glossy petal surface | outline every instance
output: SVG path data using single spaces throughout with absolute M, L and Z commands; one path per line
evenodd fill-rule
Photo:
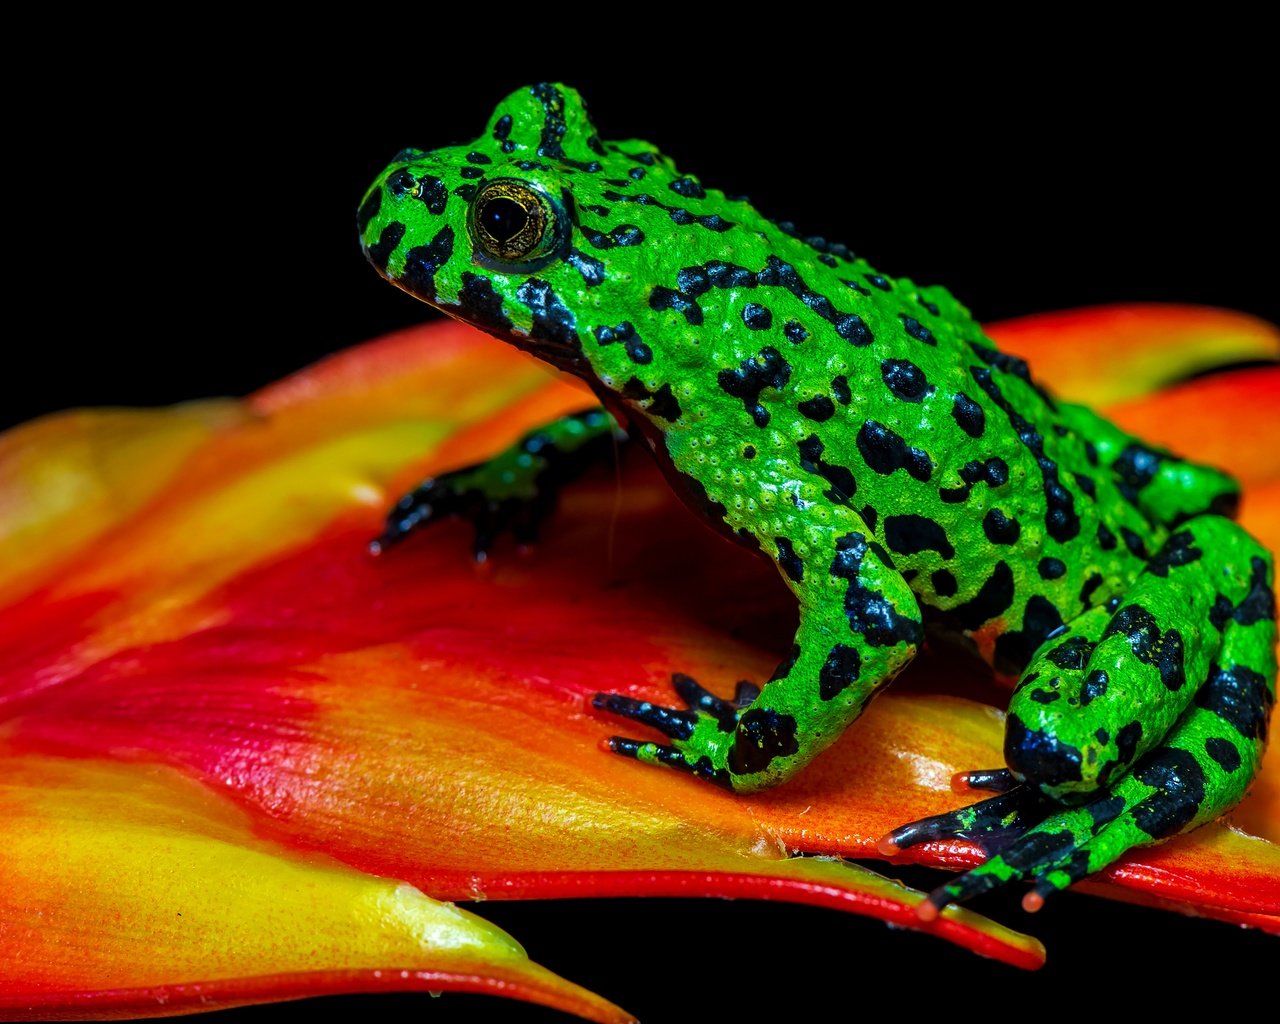
M 35 831 L 0 862 L 12 878 L 0 944 L 33 962 L 49 959 L 35 917 L 49 908 L 115 907 L 99 934 L 99 974 L 51 973 L 38 990 L 46 1013 L 71 1008 L 87 992 L 126 992 L 109 1005 L 157 1013 L 140 991 L 221 981 L 205 994 L 224 1004 L 287 996 L 312 985 L 296 978 L 298 930 L 274 933 L 275 961 L 253 947 L 264 896 L 242 881 L 252 861 L 297 888 L 334 887 L 352 907 L 415 892 L 407 920 L 474 920 L 426 899 L 622 894 L 750 895 L 843 907 L 915 927 L 914 894 L 866 871 L 789 852 L 875 857 L 874 840 L 902 821 L 957 805 L 951 773 L 1000 762 L 1000 713 L 942 690 L 993 698 L 977 672 L 943 658 L 923 659 L 797 782 L 747 801 L 600 752 L 614 726 L 585 709 L 596 689 L 669 700 L 671 671 L 687 672 L 722 693 L 738 678 L 764 679 L 787 643 L 795 612 L 771 567 L 716 539 L 679 507 L 652 466 L 631 458 L 618 484 L 604 472 L 571 490 L 539 549 L 524 558 L 502 543 L 483 572 L 470 561 L 468 527 L 445 524 L 375 560 L 364 551 L 392 497 L 425 474 L 481 459 L 535 423 L 591 400 L 494 341 L 442 323 L 376 342 L 327 361 L 241 403 L 206 403 L 149 413 L 82 413 L 43 420 L 0 439 L 0 707 L 14 778 L 0 813 Z M 1231 821 L 1123 860 L 1092 887 L 1268 928 L 1280 921 L 1280 813 L 1270 771 Z M 1225 465 L 1246 481 L 1245 524 L 1274 548 L 1280 541 L 1279 373 L 1263 369 L 1194 382 L 1117 408 L 1121 422 L 1165 444 Z M 379 932 L 386 920 L 347 909 L 319 929 L 361 937 L 360 953 L 313 960 L 332 991 L 391 967 L 448 974 L 605 1020 L 614 1010 L 532 967 L 488 924 L 479 959 L 443 962 L 454 947 L 427 939 L 407 963 Z M 236 896 L 210 926 L 272 970 L 255 988 L 229 959 L 183 957 L 185 931 L 164 916 L 186 890 L 206 887 L 216 877 Z M 929 930 L 1022 967 L 1040 962 L 1038 943 L 955 909 Z M 1118 390 L 1043 347 L 1069 335 L 1086 311 L 1053 332 L 1022 330 L 1018 347 L 1039 367 L 1069 375 L 1072 388 L 1132 396 L 1167 379 L 1154 371 Z M 95 828 L 120 858 L 112 876 L 132 878 L 134 902 L 104 883 L 77 891 Z M 910 850 L 913 860 L 955 868 L 975 862 L 975 850 L 959 842 Z M 168 975 L 126 940 L 152 931 L 175 950 Z M 1223 403 L 1258 432 L 1249 444 L 1219 441 Z M 1238 325 L 1235 359 L 1275 336 Z M 0 991 L 34 998 L 31 982 L 0 974 Z M 134 797 L 155 813 L 138 835 Z M 138 872 L 138 862 L 172 864 L 171 871 Z

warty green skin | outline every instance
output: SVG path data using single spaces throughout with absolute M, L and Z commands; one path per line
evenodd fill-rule
M 931 637 L 965 645 L 1018 684 L 1009 705 L 1005 771 L 991 773 L 982 785 L 1009 791 L 973 807 L 896 830 L 882 849 L 958 833 L 1007 849 L 934 897 L 937 904 L 1022 876 L 1049 892 L 1101 868 L 1125 850 L 1213 819 L 1241 798 L 1260 760 L 1276 678 L 1271 556 L 1229 518 L 1238 490 L 1227 476 L 1142 444 L 1083 407 L 1058 403 L 1035 383 L 1023 361 L 1000 353 L 948 291 L 887 278 L 840 246 L 805 238 L 680 172 L 648 142 L 601 142 L 574 90 L 546 84 L 516 91 L 499 105 L 483 135 L 467 145 L 401 153 L 371 188 L 358 213 L 362 242 L 377 270 L 402 289 L 586 380 L 621 424 L 652 452 L 681 496 L 714 527 L 774 560 L 800 606 L 794 648 L 762 690 L 728 702 L 677 676 L 682 710 L 601 694 L 595 705 L 660 729 L 669 743 L 615 738 L 614 751 L 683 770 L 741 793 L 783 782 L 828 746 Z M 528 535 L 537 521 L 511 503 L 521 489 L 544 496 L 572 474 L 567 453 L 552 474 L 538 461 L 525 480 L 490 470 L 494 500 L 480 511 L 484 466 L 430 480 L 393 510 L 384 543 L 452 512 L 480 521 L 479 551 L 511 520 Z M 615 428 L 598 414 L 590 426 L 553 424 L 530 436 L 566 436 L 574 451 Z

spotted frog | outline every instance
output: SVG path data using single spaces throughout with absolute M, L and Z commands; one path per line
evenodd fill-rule
M 994 795 L 952 813 L 903 825 L 880 841 L 882 853 L 953 835 L 976 839 L 992 853 L 983 865 L 931 893 L 922 914 L 1012 880 L 1029 879 L 1028 909 L 1131 849 L 1193 828 L 1218 816 L 1241 799 L 1261 760 L 1276 674 L 1272 557 L 1232 519 L 1239 490 L 1230 478 L 1132 438 L 1087 408 L 1059 401 L 1038 384 L 1022 360 L 999 350 L 947 290 L 882 275 L 843 246 L 808 237 L 699 182 L 645 141 L 602 142 L 575 90 L 543 83 L 510 94 L 472 144 L 398 154 L 363 199 L 357 221 L 366 254 L 378 271 L 398 287 L 586 381 L 604 406 L 544 426 L 492 461 L 428 480 L 393 508 L 377 550 L 430 522 L 461 513 L 476 522 L 479 558 L 502 530 L 531 540 L 561 484 L 614 449 L 619 426 L 656 459 L 681 497 L 714 528 L 772 560 L 800 607 L 795 643 L 762 689 L 741 685 L 733 698 L 718 696 L 683 674 L 672 680 L 684 708 L 600 693 L 595 707 L 653 728 L 667 741 L 613 737 L 612 751 L 743 793 L 785 782 L 834 741 L 928 640 L 964 645 L 1016 683 L 1006 716 L 1005 766 L 965 773 L 966 783 Z

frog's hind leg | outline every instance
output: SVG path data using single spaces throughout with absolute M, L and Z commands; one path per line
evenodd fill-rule
M 1170 528 L 1201 514 L 1235 516 L 1240 494 L 1239 485 L 1232 477 L 1213 467 L 1184 460 L 1162 449 L 1151 446 L 1125 432 L 1086 407 L 1064 404 L 1059 407 L 1061 425 L 1074 433 L 1084 444 L 1088 460 L 1111 472 L 1123 498 L 1135 506 L 1150 521 Z
M 422 527 L 449 517 L 469 518 L 475 528 L 474 553 L 477 561 L 484 561 L 497 535 L 510 529 L 518 544 L 535 541 L 539 526 L 554 507 L 560 488 L 597 462 L 611 457 L 625 437 L 607 410 L 596 408 L 562 417 L 528 433 L 515 444 L 486 461 L 429 478 L 398 500 L 387 516 L 384 532 L 370 544 L 371 553 L 378 554 Z
M 1028 785 L 959 811 L 903 826 L 881 841 L 884 852 L 947 836 L 970 838 L 997 852 L 986 863 L 934 892 L 929 901 L 934 909 L 1014 880 L 1029 879 L 1036 885 L 1023 904 L 1035 910 L 1047 895 L 1107 866 L 1128 849 L 1160 840 L 1212 820 L 1240 800 L 1260 763 L 1275 686 L 1275 610 L 1270 557 L 1240 526 L 1216 515 L 1186 521 L 1153 559 L 1119 608 L 1096 607 L 1038 650 L 1010 704 L 1005 752 L 1013 773 Z

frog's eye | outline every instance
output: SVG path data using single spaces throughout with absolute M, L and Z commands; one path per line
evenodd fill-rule
M 471 204 L 469 228 L 482 256 L 505 269 L 535 269 L 559 255 L 563 216 L 550 198 L 525 182 L 513 179 L 498 179 L 485 183 Z

